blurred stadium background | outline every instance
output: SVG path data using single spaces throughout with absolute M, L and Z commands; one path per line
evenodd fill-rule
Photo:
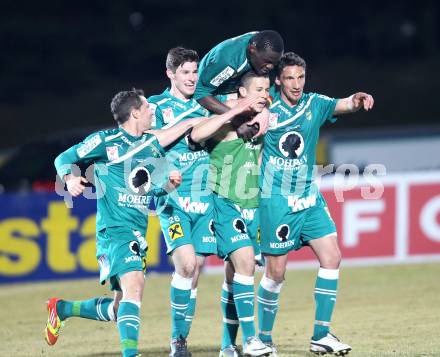
M 374 111 L 342 117 L 336 124 L 323 126 L 318 153 L 318 163 L 335 165 L 322 182 L 323 191 L 337 225 L 345 266 L 432 263 L 427 270 L 432 277 L 440 270 L 440 216 L 440 108 L 438 98 L 440 78 L 440 4 L 435 1 L 341 2 L 316 2 L 267 1 L 211 3 L 194 0 L 180 1 L 106 1 L 70 2 L 10 2 L 3 4 L 0 16 L 1 69 L 0 94 L 0 282 L 0 296 L 6 297 L 16 289 L 17 294 L 31 286 L 38 290 L 44 285 L 28 285 L 29 282 L 97 277 L 97 265 L 94 257 L 95 201 L 82 198 L 76 199 L 72 210 L 67 208 L 62 197 L 54 192 L 55 173 L 52 162 L 57 154 L 83 138 L 91 131 L 113 125 L 109 109 L 110 100 L 117 91 L 134 87 L 141 88 L 149 95 L 160 93 L 168 85 L 164 63 L 167 50 L 177 44 L 197 49 L 201 57 L 213 46 L 224 39 L 253 30 L 276 29 L 284 36 L 286 49 L 297 52 L 308 62 L 306 90 L 341 98 L 361 89 L 375 96 Z M 166 255 L 157 220 L 153 218 L 149 228 L 149 271 L 167 273 L 172 269 Z M 369 164 L 383 164 L 388 174 L 380 177 L 385 189 L 379 198 L 365 200 L 362 195 L 371 185 L 362 175 Z M 309 251 L 304 250 L 290 256 L 291 268 L 317 267 Z M 408 274 L 407 267 L 401 271 L 412 278 L 407 284 L 417 284 L 425 270 L 416 265 L 416 274 Z M 356 164 L 360 174 L 346 180 L 344 164 Z M 212 258 L 205 269 L 214 273 L 221 270 L 221 262 Z M 438 280 L 427 280 L 426 291 L 440 292 Z M 388 277 L 404 285 L 405 281 L 394 271 Z M 433 348 L 423 356 L 440 355 L 440 351 Z M 371 285 L 378 271 L 371 267 Z M 340 303 L 337 315 L 346 313 Z M 0 355 L 12 355 L 11 349 Z M 433 315 L 440 313 L 437 307 Z

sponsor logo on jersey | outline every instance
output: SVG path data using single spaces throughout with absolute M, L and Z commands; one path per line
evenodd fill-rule
M 128 178 L 128 182 L 129 186 L 133 192 L 138 193 L 144 193 L 149 191 L 151 184 L 151 176 L 149 172 L 145 167 L 139 166 L 134 169 L 131 172 Z
M 144 195 L 137 195 L 133 194 L 121 193 L 119 191 L 118 196 L 118 203 L 122 204 L 126 204 L 145 205 L 148 203 L 148 197 Z
M 197 202 L 192 202 L 190 198 L 191 197 L 179 197 L 179 203 L 182 208 L 185 212 L 190 213 L 204 214 L 207 210 L 209 207 L 209 203 Z
M 214 221 L 212 218 L 209 222 L 208 228 L 211 234 L 213 235 L 215 234 L 215 230 Z
M 107 156 L 109 161 L 111 161 L 115 160 L 119 158 L 118 148 L 119 147 L 115 145 L 115 146 L 106 147 Z
M 216 238 L 213 236 L 203 236 L 202 239 L 202 243 L 216 243 Z
M 302 110 L 306 102 L 304 101 L 302 101 L 296 106 L 295 111 L 298 112 Z
M 293 212 L 297 212 L 314 206 L 316 205 L 317 198 L 317 194 L 312 194 L 306 197 L 292 196 L 288 196 L 288 206 L 291 207 Z
M 228 66 L 225 68 L 216 76 L 210 81 L 210 84 L 216 87 L 220 86 L 221 84 L 231 77 L 234 73 L 235 72 L 233 68 L 229 66 Z
M 168 234 L 172 240 L 175 240 L 184 237 L 184 235 L 182 227 L 180 223 L 174 223 L 168 227 Z
M 306 118 L 309 122 L 312 118 L 312 113 L 310 110 L 305 113 L 306 114 Z
M 182 162 L 195 161 L 201 158 L 207 158 L 208 156 L 207 152 L 203 150 L 199 150 L 201 151 L 189 152 L 179 154 L 179 162 L 184 163 Z
M 97 134 L 84 141 L 77 149 L 77 153 L 80 158 L 82 158 L 88 154 L 99 145 L 102 141 L 102 140 L 99 134 Z
M 246 234 L 241 234 L 231 237 L 231 242 L 234 243 L 238 241 L 244 240 L 248 240 L 249 238 L 250 237 Z
M 282 105 L 279 105 L 278 107 L 283 113 L 289 117 L 293 116 L 292 115 L 292 113 L 286 108 Z
M 168 123 L 174 121 L 174 115 L 173 111 L 171 107 L 168 107 L 161 110 L 164 122 L 164 123 Z
M 256 208 L 252 209 L 244 208 L 239 207 L 241 206 L 235 205 L 236 209 L 241 213 L 241 217 L 244 219 L 249 220 L 253 220 L 255 216 L 256 210 Z
M 122 135 L 120 138 L 121 140 L 130 146 L 134 145 L 133 144 L 133 142 L 129 140 L 126 136 Z
M 270 113 L 269 118 L 269 128 L 275 128 L 277 126 L 278 122 L 278 117 L 279 117 L 278 113 Z
M 285 242 L 271 242 L 270 244 L 270 248 L 280 249 L 289 247 L 294 245 L 296 243 L 292 240 L 289 240 Z
M 139 243 L 136 241 L 131 241 L 129 244 L 129 248 L 132 253 L 136 255 L 140 256 L 140 252 Z
M 245 148 L 251 150 L 259 150 L 261 148 L 261 144 L 256 144 L 249 142 L 248 141 L 245 145 Z
M 276 230 L 276 236 L 279 241 L 284 242 L 288 240 L 290 232 L 290 228 L 289 227 L 287 224 L 283 224 L 279 226 L 278 226 Z
M 299 132 L 295 131 L 289 131 L 281 136 L 279 143 L 279 149 L 282 154 L 289 159 L 296 159 L 300 157 L 304 150 L 305 145 L 304 140 L 302 136 Z
M 246 225 L 242 219 L 238 218 L 236 218 L 233 222 L 233 228 L 238 232 L 242 234 L 246 234 L 247 233 L 247 229 Z
M 173 103 L 174 107 L 181 108 L 179 109 L 185 110 L 188 108 L 185 105 L 178 102 L 177 101 L 173 101 Z
M 305 155 L 298 159 L 285 159 L 280 157 L 270 156 L 269 158 L 269 162 L 270 164 L 275 166 L 278 168 L 282 168 L 287 170 L 290 169 L 296 170 L 300 168 L 303 165 L 307 163 L 307 156 Z

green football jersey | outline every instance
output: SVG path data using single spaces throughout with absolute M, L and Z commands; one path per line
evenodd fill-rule
M 194 97 L 197 100 L 210 95 L 215 95 L 233 92 L 237 90 L 241 77 L 252 69 L 247 57 L 247 47 L 250 40 L 257 32 L 250 32 L 245 34 L 226 40 L 217 45 L 206 54 L 201 61 L 198 68 L 198 81 Z
M 166 148 L 166 156 L 169 163 L 182 173 L 182 182 L 176 191 L 185 195 L 194 191 L 198 192 L 206 190 L 209 157 L 207 153 L 201 146 L 191 142 L 188 135 L 186 135 Z M 157 129 L 170 127 L 186 119 L 198 117 L 208 117 L 209 112 L 196 101 L 193 98 L 185 102 L 175 97 L 166 89 L 162 94 L 149 97 L 148 101 L 154 113 L 153 123 L 153 127 Z
M 258 162 L 259 155 L 261 151 L 261 140 L 257 140 L 250 142 L 245 142 L 243 139 L 239 138 L 234 140 L 218 142 L 211 140 L 207 143 L 210 154 L 210 158 L 209 187 L 220 196 L 227 198 L 238 205 L 242 208 L 254 208 L 258 207 L 258 195 L 259 191 L 258 184 L 259 171 Z
M 161 188 L 167 179 L 168 165 L 162 148 L 154 135 L 144 134 L 140 137 L 133 137 L 121 128 L 117 128 L 93 133 L 82 142 L 73 146 L 62 153 L 55 159 L 55 166 L 58 174 L 61 178 L 65 175 L 71 173 L 75 174 L 74 164 L 94 164 L 94 174 L 96 190 L 97 205 L 96 228 L 97 232 L 105 228 L 121 226 L 139 230 L 145 233 L 147 225 L 147 214 L 152 195 L 162 195 L 167 193 Z
M 270 107 L 269 129 L 264 138 L 264 144 L 260 182 L 261 192 L 261 197 L 269 197 L 274 194 L 292 197 L 292 200 L 305 199 L 311 195 L 315 198 L 316 188 L 313 184 L 314 167 L 316 159 L 316 147 L 318 142 L 320 128 L 326 120 L 334 122 L 333 113 L 338 100 L 316 93 L 304 93 L 299 101 L 295 106 L 291 107 L 284 102 L 276 92 Z M 289 204 L 302 206 L 296 201 Z

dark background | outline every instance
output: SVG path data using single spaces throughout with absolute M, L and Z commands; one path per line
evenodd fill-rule
M 272 29 L 279 31 L 285 39 L 286 50 L 292 50 L 307 59 L 308 69 L 306 91 L 315 91 L 335 97 L 343 97 L 359 90 L 366 91 L 374 95 L 376 102 L 374 110 L 367 114 L 361 113 L 340 121 L 331 128 L 327 126 L 325 130 L 348 128 L 425 126 L 434 128 L 440 120 L 439 94 L 440 6 L 436 1 L 374 1 L 370 2 L 292 1 L 249 1 L 219 2 L 189 0 L 185 1 L 82 1 L 2 2 L 0 17 L 1 74 L 0 81 L 0 150 L 51 135 L 75 131 L 81 128 L 91 129 L 114 125 L 109 110 L 110 99 L 117 92 L 135 86 L 144 89 L 147 95 L 160 93 L 168 83 L 165 73 L 165 57 L 168 49 L 177 45 L 183 45 L 196 49 L 201 57 L 219 41 L 253 30 Z

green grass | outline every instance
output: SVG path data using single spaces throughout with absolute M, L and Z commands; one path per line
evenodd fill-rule
M 333 331 L 346 342 L 353 346 L 352 357 L 407 356 L 440 356 L 440 264 L 435 264 L 423 265 L 358 268 L 347 268 L 342 271 L 339 294 L 332 326 Z M 118 334 L 114 324 L 73 318 L 69 319 L 56 346 L 48 347 L 43 340 L 43 330 L 46 318 L 45 301 L 48 297 L 58 296 L 70 299 L 80 299 L 109 294 L 105 287 L 99 287 L 96 280 L 75 280 L 58 282 L 0 286 L 0 308 L 2 323 L 0 329 L 0 356 L 119 356 Z M 280 308 L 274 333 L 274 337 L 282 356 L 316 356 L 307 352 L 313 318 L 313 289 L 316 272 L 309 270 L 288 272 L 280 300 Z M 142 321 L 140 347 L 145 357 L 167 356 L 170 326 L 169 313 L 169 276 L 150 276 L 146 285 L 142 308 Z M 219 304 L 222 275 L 204 275 L 201 279 L 198 295 L 197 310 L 189 340 L 189 344 L 194 357 L 217 356 L 221 337 L 221 316 Z

